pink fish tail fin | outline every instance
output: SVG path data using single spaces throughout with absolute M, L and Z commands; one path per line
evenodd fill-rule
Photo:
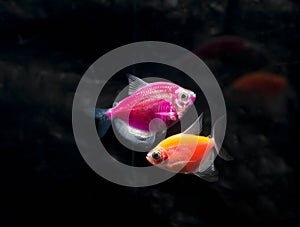
M 96 108 L 95 111 L 95 118 L 97 121 L 97 129 L 99 137 L 101 138 L 105 135 L 111 124 L 110 117 L 110 113 L 107 113 L 108 109 L 102 109 Z

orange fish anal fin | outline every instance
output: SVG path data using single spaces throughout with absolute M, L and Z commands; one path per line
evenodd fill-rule
M 214 182 L 218 181 L 218 172 L 213 163 L 204 171 L 200 171 L 202 172 L 198 171 L 194 172 L 193 174 L 199 177 L 204 180 L 208 181 L 209 182 Z

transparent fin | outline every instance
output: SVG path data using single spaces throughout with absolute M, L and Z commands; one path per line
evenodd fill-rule
M 118 102 L 115 101 L 115 103 L 114 101 L 112 106 L 114 107 L 118 105 L 120 103 Z
M 198 172 L 203 172 L 209 168 L 213 163 L 217 155 L 217 149 L 216 151 L 215 147 L 210 148 L 212 149 L 206 151 L 200 163 L 198 170 Z
M 95 114 L 95 119 L 97 119 L 98 120 L 97 129 L 99 137 L 102 138 L 106 133 L 110 127 L 111 123 L 111 122 L 108 118 L 106 114 L 105 114 L 108 109 L 102 109 L 96 108 L 94 112 Z
M 192 173 L 195 175 L 199 177 L 204 180 L 208 181 L 209 182 L 214 182 L 218 181 L 219 177 L 218 176 L 218 172 L 213 163 L 204 171 L 200 172 L 199 171 Z
M 158 143 L 165 139 L 166 137 L 167 130 L 164 130 L 157 132 L 155 136 L 155 142 Z
M 151 130 L 153 134 L 157 132 L 159 132 L 167 129 L 167 127 L 162 117 L 162 115 L 157 115 L 156 113 L 156 118 L 152 119 L 150 123 L 149 122 L 149 126 L 150 132 Z
M 223 159 L 226 161 L 231 161 L 235 159 L 222 147 L 219 151 L 218 155 Z
M 83 111 L 86 115 L 92 118 L 104 120 L 108 119 L 107 114 L 106 116 L 106 112 L 110 109 L 98 108 L 88 108 Z
M 200 114 L 200 115 L 192 125 L 183 132 L 183 134 L 188 134 L 199 135 L 201 133 L 202 129 L 202 125 L 203 113 Z
M 221 135 L 218 135 L 218 133 L 222 133 L 224 128 L 225 128 L 226 120 L 225 115 L 222 116 L 216 120 L 216 121 L 213 126 L 212 133 L 212 138 L 215 139 L 217 135 L 217 138 L 221 138 Z M 218 153 L 219 152 L 221 147 L 221 144 L 218 143 L 221 141 L 213 141 L 215 142 L 215 146 Z
M 106 114 L 104 113 L 108 111 L 108 109 L 104 109 L 96 108 L 95 111 L 95 118 L 101 120 L 107 120 L 108 118 Z
M 129 86 L 128 95 L 130 95 L 132 94 L 141 88 L 148 85 L 148 83 L 137 77 L 130 74 L 127 75 L 128 77 Z

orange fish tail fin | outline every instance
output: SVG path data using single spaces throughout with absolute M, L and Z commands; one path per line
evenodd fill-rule
M 227 161 L 233 160 L 233 158 L 221 145 L 223 141 L 224 140 L 220 140 L 225 136 L 220 133 L 224 133 L 224 129 L 226 129 L 226 115 L 224 115 L 217 119 L 213 126 L 212 131 L 212 140 L 214 144 L 214 148 L 219 156 L 223 159 Z

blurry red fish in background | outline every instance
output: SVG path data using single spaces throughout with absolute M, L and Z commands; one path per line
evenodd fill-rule
M 193 52 L 205 62 L 213 67 L 217 64 L 217 65 L 221 64 L 226 67 L 233 66 L 238 69 L 242 68 L 243 70 L 246 68 L 253 70 L 257 69 L 262 66 L 269 62 L 269 58 L 265 50 L 261 46 L 256 43 L 238 36 L 233 36 L 225 35 L 223 36 L 213 37 L 199 44 L 194 45 L 196 46 Z
M 235 81 L 233 82 L 232 86 L 234 89 L 243 93 L 252 94 L 268 97 L 272 96 L 272 97 L 285 93 L 287 89 L 288 85 L 287 79 L 284 77 L 280 75 L 261 71 L 256 71 L 258 72 L 254 72 L 246 74 L 239 78 Z
M 241 107 L 249 114 L 253 113 L 255 117 L 257 114 L 267 116 L 271 119 L 275 120 L 282 119 L 285 114 L 287 110 L 287 101 L 291 94 L 291 90 L 287 78 L 282 75 L 261 71 L 257 71 L 245 74 L 233 81 L 225 93 L 227 97 L 232 103 Z
M 239 37 L 231 36 L 219 36 L 221 37 L 216 37 L 212 38 L 205 42 L 198 48 L 194 51 L 195 54 L 205 59 L 218 58 L 226 57 L 226 55 L 240 55 L 247 48 L 251 46 L 250 42 L 247 41 Z

